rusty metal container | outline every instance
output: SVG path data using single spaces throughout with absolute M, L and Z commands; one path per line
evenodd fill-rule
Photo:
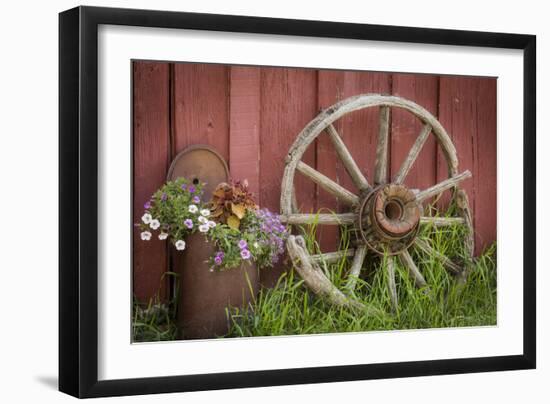
M 229 323 L 226 313 L 226 307 L 229 305 L 242 307 L 251 302 L 258 292 L 258 272 L 256 266 L 252 263 L 244 263 L 238 268 L 228 269 L 222 272 L 217 271 L 211 272 L 207 259 L 215 253 L 215 248 L 212 243 L 208 243 L 202 234 L 196 233 L 186 239 L 187 246 L 185 252 L 179 256 L 175 263 L 175 268 L 180 276 L 180 286 L 178 306 L 178 324 L 181 339 L 198 339 L 215 338 L 228 333 Z

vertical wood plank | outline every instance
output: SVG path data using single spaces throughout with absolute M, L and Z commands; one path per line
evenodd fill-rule
M 476 191 L 475 221 L 476 231 L 476 253 L 480 253 L 496 239 L 497 207 L 497 110 L 497 78 L 480 78 L 478 84 L 476 125 L 477 123 L 477 133 L 475 139 L 478 153 L 477 166 L 477 171 L 473 173 L 474 186 Z
M 377 144 L 379 129 L 379 108 L 367 108 L 347 115 L 340 119 L 341 123 L 341 135 L 356 162 L 370 183 L 373 184 Z M 344 72 L 344 98 L 355 95 L 368 93 L 391 94 L 391 75 L 384 73 L 360 72 Z M 338 176 L 340 179 L 340 184 L 346 188 L 355 192 L 357 191 L 351 179 L 347 174 L 343 166 L 338 166 Z
M 439 112 L 439 120 L 446 129 L 450 136 L 456 149 L 459 162 L 459 172 L 470 170 L 474 175 L 478 172 L 477 165 L 479 158 L 476 139 L 478 134 L 477 121 L 477 89 L 479 79 L 471 77 L 447 76 L 441 76 L 440 81 Z M 460 187 L 467 192 L 473 217 L 474 229 L 477 233 L 477 219 L 476 208 L 478 195 L 476 191 L 480 191 L 480 198 L 483 198 L 484 190 L 476 190 L 474 180 L 470 179 L 461 183 Z M 447 164 L 439 147 L 438 150 L 438 168 L 437 172 L 438 182 L 448 178 Z M 441 207 L 445 208 L 449 200 L 450 191 L 446 191 L 439 202 Z
M 395 176 L 403 163 L 420 132 L 423 126 L 422 122 L 409 112 L 393 107 L 392 114 L 390 172 L 391 179 Z M 408 99 L 420 105 L 437 117 L 438 109 L 438 76 L 410 74 L 394 74 L 392 80 L 392 94 Z M 437 141 L 431 133 L 403 183 L 412 189 L 424 189 L 435 184 L 437 177 Z
M 174 63 L 173 86 L 173 150 L 176 154 L 190 145 L 197 144 L 204 144 L 212 146 L 227 162 L 229 155 L 229 122 L 228 99 L 229 95 L 228 80 L 228 67 L 217 65 L 185 63 Z
M 134 223 L 139 223 L 144 210 L 144 204 L 159 186 L 164 183 L 170 157 L 169 134 L 169 68 L 167 63 L 133 62 L 133 69 L 133 185 L 134 189 L 133 198 L 133 217 Z M 135 228 L 133 234 L 133 293 L 141 301 L 148 302 L 158 291 L 160 299 L 165 299 L 167 295 L 167 281 L 161 277 L 167 269 L 167 257 L 165 243 L 153 237 L 151 241 L 145 242 L 140 239 L 140 230 Z
M 261 103 L 260 170 L 260 202 L 262 206 L 279 213 L 280 204 L 281 182 L 287 153 L 299 133 L 311 119 L 317 115 L 317 75 L 316 70 L 292 68 L 262 68 L 261 75 Z M 297 173 L 295 183 L 298 205 L 303 212 L 313 211 L 315 207 L 316 186 L 313 182 Z M 266 286 L 273 285 L 284 269 L 282 266 L 261 272 L 261 283 Z M 315 145 L 312 145 L 306 152 L 302 160 L 311 166 L 315 168 Z
M 247 179 L 249 183 L 249 189 L 258 201 L 260 190 L 260 68 L 235 66 L 230 68 L 230 113 L 229 146 L 229 165 L 232 178 L 237 179 Z
M 318 104 L 319 110 L 324 109 L 343 99 L 344 93 L 344 73 L 339 71 L 325 70 L 319 70 L 318 75 Z M 317 163 L 316 168 L 320 172 L 339 183 L 340 181 L 339 175 L 343 166 L 339 158 L 327 133 L 324 132 L 318 136 L 316 145 Z M 338 240 L 339 230 L 337 226 L 319 226 L 318 230 L 320 249 L 325 252 L 336 251 L 338 246 Z M 328 211 L 339 212 L 337 200 L 334 196 L 326 192 L 318 187 L 316 211 L 323 210 L 322 214 Z M 341 121 L 333 123 L 337 131 L 341 134 Z

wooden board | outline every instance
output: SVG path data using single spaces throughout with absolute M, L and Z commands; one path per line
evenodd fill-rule
M 190 145 L 197 144 L 206 144 L 212 146 L 224 159 L 229 160 L 229 111 L 228 104 L 229 89 L 228 76 L 229 68 L 224 66 L 204 64 L 177 63 L 173 65 L 172 90 L 172 140 L 173 158 L 180 151 Z
M 261 69 L 252 67 L 231 67 L 230 72 L 230 117 L 229 156 L 231 177 L 235 179 L 248 180 L 250 190 L 258 202 L 260 193 L 260 75 Z
M 470 170 L 475 176 L 477 171 L 477 164 L 479 160 L 476 138 L 478 132 L 477 127 L 477 78 L 450 76 L 444 76 L 440 78 L 439 105 L 439 120 L 449 133 L 457 151 L 459 162 L 459 172 Z M 477 194 L 473 179 L 461 182 L 461 188 L 465 190 L 468 195 L 473 218 L 474 230 L 477 222 L 476 214 Z M 438 155 L 438 182 L 448 178 L 447 166 L 440 149 Z M 446 191 L 438 204 L 444 208 L 448 203 L 450 196 L 450 191 Z
M 169 68 L 167 64 L 161 63 L 138 62 L 133 64 L 133 114 L 134 118 L 133 123 L 133 219 L 134 223 L 139 223 L 144 211 L 144 204 L 156 189 L 164 183 L 167 170 L 170 160 L 169 131 Z M 133 237 L 133 292 L 137 299 L 146 303 L 158 292 L 161 299 L 165 299 L 167 295 L 167 281 L 161 277 L 167 268 L 167 255 L 165 243 L 155 238 L 148 242 L 141 241 L 139 229 L 134 228 Z
M 497 108 L 496 100 L 497 94 L 497 78 L 479 78 L 477 91 L 477 113 L 476 117 L 477 131 L 475 138 L 477 153 L 477 171 L 473 171 L 474 189 L 480 191 L 476 193 L 475 215 L 476 237 L 476 253 L 480 253 L 496 240 L 497 206 Z
M 286 155 L 296 137 L 306 124 L 317 115 L 317 75 L 316 70 L 281 68 L 263 68 L 261 74 L 261 106 L 260 167 L 260 200 L 261 206 L 279 213 L 281 185 Z M 296 175 L 295 184 L 298 203 L 303 212 L 313 211 L 315 207 L 316 186 L 313 182 L 302 176 Z M 272 270 L 264 270 L 261 274 L 261 282 L 265 285 L 273 285 L 284 269 L 282 265 Z M 315 167 L 315 147 L 310 147 L 304 156 L 303 162 Z
M 392 82 L 392 94 L 401 97 L 412 100 L 437 117 L 438 109 L 438 91 L 439 77 L 430 75 L 394 74 Z M 391 150 L 390 167 L 391 177 L 395 176 L 408 154 L 423 126 L 420 120 L 408 112 L 394 108 L 391 120 Z M 419 155 L 405 179 L 404 184 L 413 189 L 425 189 L 435 184 L 437 177 L 437 143 L 434 135 L 430 134 Z
M 344 93 L 344 73 L 338 71 L 320 70 L 318 74 L 318 106 L 320 110 L 324 109 L 343 99 Z M 328 135 L 325 131 L 317 139 L 316 147 L 317 159 L 316 169 L 323 174 L 339 183 L 341 179 L 339 176 L 342 172 L 342 163 L 339 158 Z M 337 251 L 339 243 L 339 230 L 337 226 L 319 226 L 318 230 L 319 242 L 322 252 Z M 321 213 L 338 212 L 339 208 L 336 198 L 318 187 L 318 191 L 316 203 L 316 210 Z M 341 121 L 337 121 L 334 125 L 339 134 L 342 129 Z

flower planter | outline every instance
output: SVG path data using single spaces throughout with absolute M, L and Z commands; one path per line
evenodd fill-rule
M 228 333 L 229 323 L 226 313 L 226 307 L 229 305 L 242 307 L 252 301 L 258 291 L 258 275 L 256 266 L 252 262 L 243 264 L 238 268 L 232 268 L 221 272 L 217 271 L 210 271 L 208 260 L 215 252 L 215 245 L 211 242 L 207 242 L 205 237 L 199 233 L 195 233 L 186 238 L 186 249 L 184 253 L 175 252 L 175 269 L 180 274 L 178 312 L 178 325 L 181 339 L 195 339 L 214 338 Z

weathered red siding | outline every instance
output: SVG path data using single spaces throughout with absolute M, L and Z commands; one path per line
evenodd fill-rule
M 475 177 L 463 184 L 470 198 L 476 232 L 476 251 L 479 252 L 496 239 L 496 79 L 488 78 L 336 71 L 308 69 L 247 67 L 184 63 L 164 63 L 134 62 L 134 220 L 139 220 L 143 204 L 154 190 L 163 183 L 170 160 L 180 151 L 191 144 L 208 144 L 216 148 L 227 161 L 233 178 L 247 179 L 261 206 L 277 211 L 279 207 L 280 185 L 286 153 L 299 132 L 321 109 L 347 97 L 362 93 L 378 93 L 398 95 L 415 101 L 437 116 L 450 134 L 457 148 L 461 170 L 470 169 Z M 378 129 L 378 111 L 371 109 L 356 112 L 336 122 L 336 127 L 368 178 L 372 178 Z M 151 297 L 160 283 L 161 275 L 169 266 L 168 254 L 160 242 L 141 243 L 136 230 L 134 237 L 134 292 L 141 299 Z M 387 175 L 394 176 L 420 130 L 421 124 L 407 112 L 393 110 L 391 120 L 390 165 Z M 446 168 L 434 138 L 429 138 L 405 182 L 411 187 L 423 189 L 446 176 Z M 321 135 L 306 153 L 304 161 L 350 189 L 355 189 L 331 147 L 330 139 Z M 296 175 L 297 200 L 302 210 L 339 209 L 333 198 L 310 182 Z M 321 236 L 321 247 L 332 248 L 337 240 L 337 229 L 325 228 Z M 266 284 L 271 283 L 281 269 L 262 273 Z M 165 295 L 166 285 L 161 284 L 161 297 Z

